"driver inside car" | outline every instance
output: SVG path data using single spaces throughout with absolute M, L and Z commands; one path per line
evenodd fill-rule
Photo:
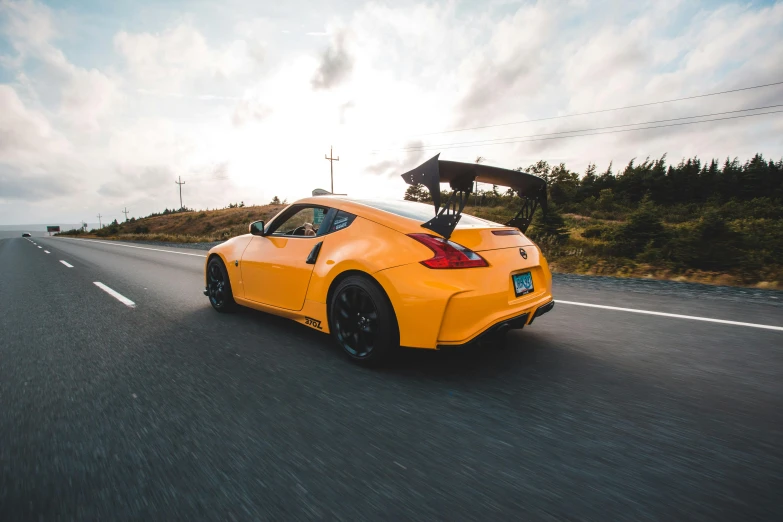
M 307 236 L 316 236 L 316 231 L 311 223 L 305 223 L 304 226 L 305 227 L 304 231 L 304 235 Z

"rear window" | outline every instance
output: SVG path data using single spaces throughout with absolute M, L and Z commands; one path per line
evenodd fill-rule
M 342 211 L 338 211 L 335 216 L 330 227 L 329 232 L 330 233 L 338 231 L 348 227 L 354 220 L 356 216 L 352 214 Z
M 368 206 L 394 214 L 421 222 L 427 222 L 435 216 L 434 207 L 431 203 L 422 203 L 404 200 L 387 200 L 359 199 L 354 201 Z M 496 223 L 463 213 L 458 226 L 499 226 Z

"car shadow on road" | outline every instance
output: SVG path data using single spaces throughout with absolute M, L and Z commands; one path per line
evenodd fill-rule
M 498 399 L 514 396 L 530 401 L 546 397 L 556 397 L 565 404 L 603 403 L 608 408 L 668 407 L 688 411 L 687 416 L 709 411 L 718 413 L 728 407 L 741 408 L 752 406 L 751 396 L 729 395 L 721 388 L 721 381 L 690 367 L 670 368 L 660 360 L 650 373 L 649 358 L 633 357 L 634 346 L 608 348 L 577 335 L 542 327 L 510 332 L 502 343 L 438 351 L 432 350 L 404 349 L 392 360 L 379 367 L 367 368 L 350 361 L 335 344 L 331 337 L 293 321 L 248 309 L 230 315 L 214 313 L 208 305 L 181 320 L 200 331 L 208 330 L 213 342 L 176 354 L 184 357 L 195 350 L 204 358 L 196 364 L 217 370 L 236 389 L 254 390 L 261 375 L 284 373 L 293 383 L 305 378 L 308 386 L 333 391 L 347 390 L 371 390 L 380 394 L 382 390 L 416 390 L 428 393 L 469 393 Z M 385 397 L 391 401 L 397 392 Z
M 529 330 L 515 331 L 508 334 L 504 339 L 481 345 L 473 345 L 442 350 L 403 348 L 388 361 L 377 367 L 367 368 L 357 364 L 346 357 L 330 336 L 289 320 L 249 309 L 241 309 L 237 316 L 267 331 L 274 332 L 275 337 L 291 344 L 291 349 L 299 351 L 298 356 L 323 358 L 322 362 L 355 372 L 376 374 L 385 378 L 398 377 L 404 379 L 428 379 L 432 380 L 456 378 L 473 380 L 494 379 L 506 375 L 518 378 L 527 374 L 533 376 L 541 371 L 543 365 L 552 372 L 564 359 L 562 346 L 548 339 L 543 333 Z

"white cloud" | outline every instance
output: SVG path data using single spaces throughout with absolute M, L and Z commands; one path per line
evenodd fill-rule
M 38 149 L 42 143 L 49 139 L 53 133 L 51 126 L 47 118 L 42 114 L 28 110 L 14 89 L 7 85 L 0 85 L 0 112 L 3 116 L 0 120 L 0 154 L 3 154 L 2 158 L 7 160 L 6 154 L 16 154 Z
M 212 95 L 218 97 L 225 91 L 233 92 L 237 89 L 233 82 L 257 71 L 264 59 L 264 45 L 257 40 L 231 40 L 219 48 L 210 47 L 201 32 L 188 23 L 182 23 L 159 34 L 118 32 L 114 38 L 114 45 L 117 51 L 125 60 L 129 77 L 140 87 L 161 91 L 188 94 L 201 90 L 200 95 Z M 216 93 L 204 93 L 204 89 L 215 89 Z M 246 27 L 244 32 L 252 32 L 252 28 Z
M 73 157 L 70 143 L 53 128 L 44 114 L 27 108 L 12 87 L 0 84 L 0 166 L 0 201 L 19 200 L 36 201 L 64 193 L 72 193 L 76 184 L 70 173 L 60 171 L 62 167 L 72 164 Z
M 353 67 L 353 58 L 347 47 L 347 41 L 348 35 L 346 31 L 338 31 L 334 36 L 328 47 L 323 53 L 318 67 L 311 81 L 312 85 L 315 89 L 330 89 L 348 80 L 350 74 Z
M 50 92 L 59 103 L 59 113 L 66 123 L 74 126 L 79 130 L 98 131 L 100 127 L 99 120 L 108 113 L 111 107 L 120 100 L 120 92 L 115 80 L 98 70 L 81 68 L 71 63 L 62 51 L 50 43 L 57 34 L 54 25 L 52 12 L 44 6 L 30 1 L 24 2 L 5 2 L 0 9 L 7 21 L 6 28 L 14 49 L 19 53 L 17 59 L 11 63 L 4 64 L 9 68 L 22 69 L 27 61 L 39 62 L 41 68 L 35 78 L 26 78 L 27 87 L 45 92 Z

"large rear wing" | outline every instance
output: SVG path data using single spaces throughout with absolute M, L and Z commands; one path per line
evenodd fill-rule
M 539 204 L 545 213 L 547 208 L 547 191 L 546 181 L 536 176 L 520 172 L 474 163 L 464 163 L 439 160 L 439 154 L 417 167 L 401 176 L 410 185 L 422 184 L 430 191 L 435 209 L 435 217 L 422 225 L 448 239 L 460 220 L 462 211 L 472 190 L 475 181 L 508 187 L 514 190 L 520 198 L 521 208 L 506 225 L 526 231 Z M 441 208 L 440 183 L 449 183 L 453 191 Z

